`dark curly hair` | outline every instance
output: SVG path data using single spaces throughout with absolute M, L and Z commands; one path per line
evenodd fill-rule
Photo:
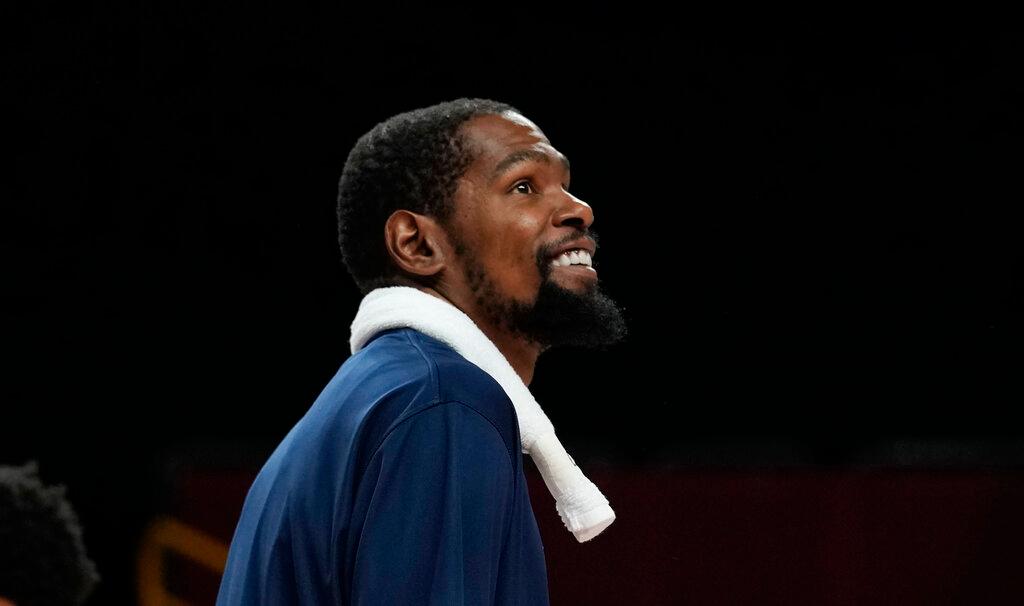
M 34 461 L 22 467 L 0 466 L 0 596 L 20 606 L 77 606 L 83 603 L 100 579 L 95 566 L 87 556 L 82 539 L 82 531 L 75 513 L 65 496 L 65 486 L 44 486 L 38 477 L 38 466 Z
M 383 227 L 389 215 L 400 209 L 431 216 L 447 229 L 454 209 L 453 199 L 458 180 L 475 158 L 459 131 L 461 125 L 474 116 L 498 114 L 508 111 L 522 113 L 511 105 L 487 99 L 461 98 L 398 114 L 378 124 L 358 139 L 348 156 L 339 184 L 337 211 L 339 243 L 343 261 L 363 295 L 376 288 L 395 284 L 396 269 L 392 263 L 384 243 Z

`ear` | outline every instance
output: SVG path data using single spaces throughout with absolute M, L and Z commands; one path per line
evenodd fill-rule
M 402 272 L 419 276 L 433 276 L 445 269 L 449 256 L 449 243 L 443 229 L 433 218 L 406 210 L 397 210 L 389 217 L 385 224 L 385 245 L 393 263 Z

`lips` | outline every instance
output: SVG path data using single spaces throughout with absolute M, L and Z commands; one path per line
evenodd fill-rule
M 549 261 L 554 259 L 566 252 L 577 249 L 581 249 L 587 251 L 593 259 L 596 249 L 595 243 L 590 238 L 583 238 L 564 245 L 556 250 L 553 254 L 548 257 Z

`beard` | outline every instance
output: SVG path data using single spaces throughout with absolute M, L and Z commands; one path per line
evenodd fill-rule
M 624 340 L 628 333 L 623 311 L 601 288 L 599 281 L 588 285 L 585 290 L 579 291 L 562 287 L 551 276 L 553 269 L 546 258 L 538 254 L 538 266 L 541 276 L 541 283 L 533 303 L 525 303 L 501 294 L 482 267 L 470 253 L 463 256 L 468 282 L 479 308 L 489 321 L 540 345 L 542 350 L 559 346 L 602 349 Z

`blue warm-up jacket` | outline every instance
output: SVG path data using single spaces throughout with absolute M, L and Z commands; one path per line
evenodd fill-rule
M 262 468 L 249 491 L 231 545 L 217 601 L 218 606 L 363 605 L 548 605 L 548 588 L 543 548 L 523 472 L 516 410 L 498 382 L 442 342 L 409 327 L 381 331 L 343 364 L 304 417 L 293 427 Z

